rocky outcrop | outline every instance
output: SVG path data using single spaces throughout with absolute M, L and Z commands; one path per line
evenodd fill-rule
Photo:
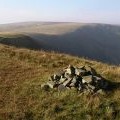
M 46 84 L 42 84 L 41 87 L 42 89 L 46 88 L 50 88 L 52 89 L 56 88 L 60 91 L 62 91 L 68 89 L 75 89 L 82 92 L 87 91 L 92 92 L 96 92 L 103 89 L 107 88 L 108 84 L 101 76 L 96 73 L 96 72 L 92 67 L 88 66 L 84 67 L 86 66 L 80 67 L 75 67 L 71 65 L 70 65 L 61 72 L 58 72 L 58 73 L 51 76 L 49 80 Z

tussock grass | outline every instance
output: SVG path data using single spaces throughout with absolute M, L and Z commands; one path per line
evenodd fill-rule
M 111 120 L 120 120 L 120 90 L 118 89 L 102 94 L 89 95 L 88 93 L 81 94 L 74 90 L 70 90 L 63 92 L 59 92 L 56 90 L 46 90 L 48 91 L 41 90 L 40 83 L 46 82 L 51 74 L 62 69 L 68 65 L 71 64 L 75 66 L 90 65 L 96 69 L 98 73 L 99 73 L 104 77 L 109 80 L 113 82 L 120 82 L 120 66 L 112 66 L 98 62 L 94 61 L 87 60 L 83 58 L 73 57 L 69 55 L 54 53 L 56 52 L 34 51 L 26 49 L 20 49 L 8 46 L 0 45 L 0 120 L 58 120 L 102 120 L 106 119 Z

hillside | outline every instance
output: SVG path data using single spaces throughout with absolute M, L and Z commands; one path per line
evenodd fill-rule
M 59 35 L 67 33 L 74 31 L 78 28 L 83 26 L 87 24 L 79 23 L 81 24 L 77 23 L 71 23 L 55 22 L 24 22 L 22 23 L 18 23 L 6 24 L 0 25 L 0 32 L 11 32 L 26 33 L 37 33 L 42 34 L 55 35 Z
M 46 22 L 45 22 L 28 22 L 24 23 L 17 23 L 2 25 L 0 25 L 0 30 L 1 34 L 5 33 L 5 32 L 21 34 L 29 36 L 32 39 L 39 44 L 44 43 L 40 48 L 44 50 L 53 50 L 62 53 L 67 53 L 69 54 L 87 58 L 94 60 L 101 61 L 105 63 L 113 64 L 118 65 L 120 64 L 120 53 L 119 55 L 120 47 L 120 26 L 103 24 L 97 24 L 69 23 Z
M 120 64 L 120 53 L 119 55 L 120 47 L 120 30 L 117 31 L 117 33 L 114 29 L 114 27 L 105 25 L 86 25 L 82 27 L 81 27 L 73 32 L 67 33 L 60 35 L 51 35 L 35 34 L 29 35 L 33 38 L 36 39 L 41 42 L 44 41 L 50 46 L 51 46 L 52 50 L 58 51 L 63 53 L 67 53 L 81 57 L 89 58 L 93 60 L 96 60 L 101 61 L 106 63 L 115 64 Z
M 64 54 L 59 54 L 54 52 L 36 51 L 26 49 L 22 49 L 8 46 L 0 44 L 0 119 L 3 120 L 61 120 L 95 120 L 99 119 L 104 120 L 104 119 L 113 120 L 119 120 L 120 116 L 120 67 L 114 66 L 109 66 L 100 62 L 92 61 Z M 106 79 L 117 85 L 115 89 L 114 86 L 111 91 L 107 91 L 106 93 L 102 94 L 96 94 L 92 95 L 81 94 L 76 91 L 72 90 L 65 91 L 60 93 L 56 90 L 45 91 L 41 89 L 40 84 L 47 81 L 49 76 L 55 72 L 69 65 L 69 64 L 77 66 L 85 65 L 89 65 L 96 69 L 98 73 L 99 73 Z
M 39 49 L 43 48 L 43 43 L 40 43 L 39 41 L 39 43 L 30 37 L 25 35 L 13 33 L 12 34 L 10 33 L 3 33 L 5 34 L 0 34 L 0 43 L 3 44 L 7 45 L 14 46 L 21 48 L 37 49 L 41 50 Z

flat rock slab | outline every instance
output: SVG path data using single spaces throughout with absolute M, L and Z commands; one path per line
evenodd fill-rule
M 65 87 L 66 85 L 67 87 L 68 83 L 69 85 L 72 79 L 70 79 L 66 80 L 63 84 Z
M 88 75 L 90 76 L 84 76 L 82 77 L 84 82 L 89 83 L 93 82 L 92 81 L 92 77 L 93 79 L 92 75 Z
M 93 76 L 93 78 L 95 81 L 99 81 L 103 79 L 102 78 L 97 76 Z
M 95 90 L 95 86 L 88 84 L 88 86 L 91 90 Z
M 64 78 L 61 78 L 59 82 L 61 84 L 62 84 L 68 79 Z
M 84 75 L 86 72 L 86 70 L 80 68 L 76 68 L 75 70 L 75 74 L 79 76 L 80 75 Z

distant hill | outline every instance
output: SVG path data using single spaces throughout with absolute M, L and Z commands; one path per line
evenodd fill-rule
M 10 32 L 26 33 L 37 33 L 46 34 L 50 34 L 55 35 L 68 33 L 75 30 L 80 27 L 84 25 L 85 24 L 80 23 L 82 24 L 75 23 L 71 23 L 55 22 L 24 22 L 22 23 L 18 23 L 6 24 L 0 25 L 0 32 L 8 32 L 12 33 Z
M 27 23 L 18 23 L 14 24 L 0 25 L 0 30 L 1 34 L 5 32 L 21 34 L 27 35 L 28 36 L 36 42 L 40 44 L 37 45 L 44 43 L 40 48 L 44 49 L 45 50 L 53 50 L 58 52 L 71 54 L 76 56 L 88 58 L 104 62 L 117 65 L 120 64 L 120 26 L 103 24 L 93 24 L 75 23 L 71 23 L 43 22 L 31 22 Z

